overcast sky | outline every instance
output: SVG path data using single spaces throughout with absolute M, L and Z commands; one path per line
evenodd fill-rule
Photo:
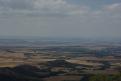
M 119 37 L 117 38 L 121 37 L 121 0 L 0 0 L 0 36 L 31 36 L 50 37 Z

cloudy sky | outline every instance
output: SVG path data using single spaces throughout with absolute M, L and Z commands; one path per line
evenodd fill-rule
M 121 37 L 121 0 L 0 0 L 0 36 L 31 36 L 50 37 L 117 37 L 117 38 Z

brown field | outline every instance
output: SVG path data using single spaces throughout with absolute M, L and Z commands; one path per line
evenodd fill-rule
M 46 78 L 43 80 L 48 81 L 80 81 L 82 77 L 80 76 L 55 76 L 53 77 Z

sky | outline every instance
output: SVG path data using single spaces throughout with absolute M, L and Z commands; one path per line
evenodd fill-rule
M 96 38 L 97 37 L 121 38 L 121 0 L 0 0 L 0 36 L 30 36 L 49 37 L 88 37 Z

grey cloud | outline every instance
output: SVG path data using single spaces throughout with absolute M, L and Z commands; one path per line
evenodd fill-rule
M 64 0 L 0 0 L 0 35 L 19 35 L 26 36 L 24 35 L 37 36 L 53 36 L 57 37 L 59 36 L 63 37 L 64 36 L 69 37 L 70 36 L 77 37 L 93 37 L 104 36 L 120 37 L 121 33 L 120 31 L 121 29 L 121 13 L 120 8 L 121 10 L 121 4 L 119 3 L 115 3 L 118 5 L 113 4 L 104 6 L 101 8 L 97 10 L 93 10 L 92 8 L 85 5 L 86 6 L 74 5 L 70 4 Z
M 51 15 L 56 15 L 60 16 L 65 15 L 63 16 L 67 15 L 82 16 L 87 15 L 88 17 L 88 15 L 96 17 L 108 16 L 112 16 L 113 14 L 113 16 L 118 15 L 120 16 L 121 10 L 121 3 L 117 3 L 109 5 L 103 6 L 100 9 L 96 10 L 90 9 L 92 8 L 86 5 L 84 6 L 78 5 L 74 5 L 67 2 L 67 0 L 0 0 L 0 14 L 5 15 L 26 15 L 33 16 L 48 15 L 53 16 Z
M 4 9 L 14 9 L 12 10 L 16 9 L 18 10 L 21 9 L 19 10 L 24 9 L 32 9 L 33 8 L 33 4 L 32 0 L 0 0 L 0 7 Z
M 27 14 L 34 14 L 32 15 L 41 14 L 79 14 L 86 11 L 85 9 L 79 7 L 81 6 L 77 5 L 79 6 L 70 4 L 65 0 L 0 0 L 0 12 L 3 13 L 10 13 L 11 15 L 11 12 Z

